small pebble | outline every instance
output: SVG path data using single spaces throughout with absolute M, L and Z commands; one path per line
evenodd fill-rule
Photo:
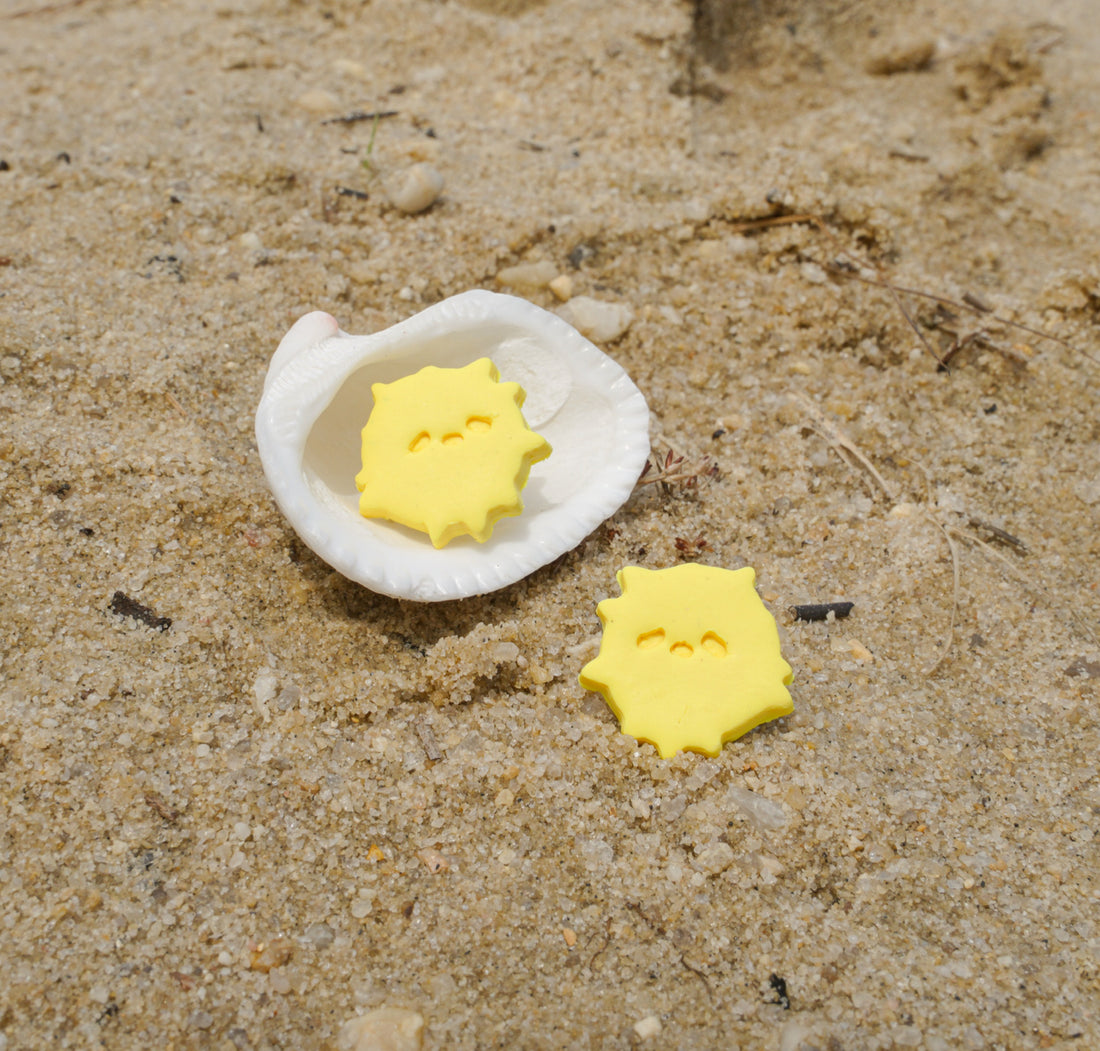
M 422 1048 L 425 1023 L 424 1019 L 418 1012 L 385 1006 L 344 1022 L 337 1035 L 336 1044 L 338 1051 L 418 1051 Z
M 292 987 L 289 978 L 284 974 L 278 971 L 272 971 L 269 977 L 269 984 L 273 992 L 279 995 L 285 995 L 289 993 Z
M 568 274 L 561 274 L 550 281 L 548 287 L 558 300 L 564 302 L 568 302 L 571 298 L 573 293 L 574 285 L 573 279 Z
M 417 163 L 385 180 L 384 187 L 387 198 L 394 207 L 407 214 L 413 214 L 426 210 L 441 196 L 444 185 L 443 175 L 428 163 Z
M 318 89 L 314 89 L 306 92 L 296 100 L 296 106 L 309 112 L 317 115 L 332 113 L 339 109 L 339 100 L 331 93 Z
M 417 857 L 431 873 L 436 874 L 448 871 L 450 867 L 449 859 L 439 851 L 431 848 L 426 848 L 417 853 Z
M 869 663 L 874 662 L 874 656 L 872 652 L 858 640 L 854 639 L 848 639 L 848 647 L 854 659 L 859 663 Z
M 363 64 L 356 61 L 344 58 L 338 58 L 333 62 L 333 67 L 337 72 L 361 80 L 367 80 L 369 76 L 369 72 Z
M 275 677 L 269 668 L 264 668 L 259 672 L 253 686 L 254 702 L 253 707 L 265 723 L 269 722 L 271 717 L 267 705 L 276 695 L 276 681 Z
M 735 785 L 731 785 L 726 791 L 725 802 L 739 809 L 760 831 L 776 830 L 785 826 L 787 822 L 786 813 L 780 804 Z
M 662 1025 L 658 1016 L 653 1014 L 641 1019 L 634 1024 L 633 1028 L 639 1039 L 645 1040 L 653 1037 L 659 1035 L 662 1030 Z
M 864 65 L 867 72 L 873 75 L 884 76 L 926 70 L 931 64 L 936 54 L 936 42 L 932 37 L 914 39 L 907 39 L 888 42 L 885 47 L 870 56 Z
M 204 1030 L 208 1029 L 212 1026 L 214 1021 L 213 1016 L 208 1012 L 203 1010 L 199 1010 L 192 1013 L 188 1018 L 186 1024 L 188 1028 Z
M 308 927 L 302 937 L 315 948 L 320 949 L 328 948 L 333 942 L 335 938 L 335 931 L 327 923 L 315 923 Z
M 807 1041 L 812 1035 L 812 1031 L 797 1021 L 791 1020 L 782 1028 L 779 1045 L 780 1051 L 800 1051 L 807 1046 Z
M 629 307 L 624 304 L 601 301 L 585 296 L 574 297 L 557 312 L 587 338 L 595 342 L 613 342 L 622 336 L 633 322 L 633 314 Z
M 734 859 L 734 850 L 726 844 L 721 842 L 699 844 L 695 849 L 694 867 L 706 875 L 716 875 L 730 867 Z
M 252 952 L 248 969 L 268 974 L 273 968 L 281 966 L 289 961 L 293 953 L 293 945 L 287 940 L 279 936 L 270 941 L 260 945 Z
M 536 289 L 546 287 L 557 275 L 558 271 L 554 264 L 548 261 L 523 263 L 500 270 L 496 276 L 499 282 L 509 288 L 524 289 Z

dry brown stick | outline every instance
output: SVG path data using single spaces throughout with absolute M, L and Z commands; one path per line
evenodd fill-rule
M 1067 613 L 1083 636 L 1095 645 L 1100 642 L 1093 627 L 1073 607 L 1065 609 L 1057 604 L 1051 594 L 1042 586 L 1033 582 L 1003 555 L 980 537 L 950 525 L 948 529 L 957 537 L 977 546 L 982 552 L 1002 565 L 1009 575 L 1026 590 L 1036 592 L 1053 605 L 1058 611 Z
M 1029 549 L 1026 543 L 1016 536 L 997 526 L 972 515 L 968 515 L 968 522 L 973 528 L 985 530 L 995 538 L 1022 553 L 1027 553 Z
M 965 294 L 961 300 L 957 300 L 917 289 L 896 285 L 879 278 L 868 278 L 858 273 L 834 266 L 828 268 L 832 273 L 877 287 L 889 287 L 902 294 L 914 296 L 944 305 L 967 310 L 1001 324 L 1015 328 L 1041 339 L 1045 339 L 1059 344 L 1091 361 L 1100 364 L 1100 360 L 1093 355 L 1059 336 L 1046 333 L 1020 322 L 1002 317 L 983 304 L 979 305 L 966 297 L 970 294 Z
M 181 415 L 188 416 L 187 412 L 175 396 L 169 390 L 165 390 L 164 393 L 166 398 L 175 409 L 180 412 Z
M 855 443 L 829 421 L 821 411 L 802 395 L 792 395 L 793 399 L 804 408 L 819 426 L 810 428 L 839 453 L 843 451 L 854 457 L 877 483 L 890 501 L 894 501 L 894 495 L 889 485 L 867 457 L 862 452 Z
M 1002 317 L 970 293 L 964 294 L 961 301 L 921 290 L 898 285 L 883 277 L 877 265 L 867 261 L 876 274 L 873 279 L 835 265 L 826 267 L 832 273 L 887 290 L 908 324 L 922 344 L 940 366 L 946 368 L 946 364 L 934 350 L 900 300 L 900 294 L 910 295 L 958 308 L 967 309 L 976 314 L 987 316 L 992 320 L 1038 337 L 1056 342 L 1100 365 L 1099 359 L 1059 336 L 1049 334 L 1020 322 Z M 793 215 L 777 216 L 730 224 L 734 232 L 745 232 L 783 225 L 811 224 L 819 230 L 841 255 L 855 263 L 859 263 L 839 241 L 821 217 L 806 212 Z
M 951 554 L 953 575 L 953 600 L 949 626 L 940 656 L 922 673 L 929 676 L 936 672 L 950 654 L 954 641 L 954 634 L 958 616 L 960 581 L 960 560 L 957 548 L 943 523 L 926 508 L 937 506 L 934 496 L 930 471 L 919 461 L 910 456 L 910 461 L 919 469 L 923 477 L 925 488 L 925 493 L 923 513 L 928 520 L 943 533 Z
M 700 978 L 706 990 L 708 997 L 713 1004 L 715 1001 L 715 996 L 709 978 L 703 969 L 696 965 L 688 961 L 685 955 L 681 954 L 680 958 L 680 962 L 683 967 Z
M 774 222 L 759 220 L 752 224 L 738 224 L 738 228 L 743 229 L 762 228 L 768 225 L 783 225 L 808 222 L 815 226 L 832 245 L 839 254 L 857 262 L 851 254 L 839 241 L 823 220 L 817 216 L 805 213 L 794 216 L 775 217 Z M 873 262 L 868 262 L 877 277 L 873 283 L 888 290 L 898 309 L 925 349 L 942 368 L 948 368 L 933 348 L 905 307 L 898 294 L 898 289 L 890 282 L 883 278 L 881 272 Z
M 928 668 L 923 671 L 924 675 L 931 676 L 939 669 L 950 653 L 954 642 L 954 634 L 957 620 L 959 605 L 960 574 L 958 550 L 953 539 L 945 526 L 930 514 L 929 518 L 941 532 L 947 542 L 951 554 L 953 577 L 953 600 L 949 625 L 940 655 Z
M 45 5 L 37 8 L 26 8 L 4 15 L 5 19 L 14 19 L 46 13 L 53 13 L 82 5 L 87 0 L 59 0 L 61 1 Z

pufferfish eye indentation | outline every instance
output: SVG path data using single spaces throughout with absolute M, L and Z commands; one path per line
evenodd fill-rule
M 426 431 L 422 431 L 413 439 L 409 446 L 409 451 L 414 453 L 424 450 L 430 443 L 430 434 Z
M 466 422 L 467 429 L 472 433 L 483 433 L 487 432 L 491 429 L 492 423 L 490 417 L 471 415 Z
M 704 649 L 714 657 L 726 657 L 728 654 L 728 648 L 726 643 L 716 632 L 709 631 L 702 636 L 701 644 Z
M 665 638 L 665 633 L 663 629 L 658 628 L 643 633 L 637 637 L 636 644 L 639 649 L 650 649 L 661 645 Z

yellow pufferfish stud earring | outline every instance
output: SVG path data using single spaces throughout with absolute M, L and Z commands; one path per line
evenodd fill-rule
M 522 513 L 521 489 L 526 485 L 532 465 L 548 457 L 552 451 L 548 441 L 530 430 L 520 410 L 526 395 L 517 382 L 500 383 L 498 370 L 487 357 L 460 368 L 428 367 L 391 383 L 373 385 L 374 408 L 362 432 L 362 468 L 354 480 L 361 494 L 358 507 L 363 517 L 387 519 L 428 534 L 434 547 L 440 548 L 459 536 L 469 535 L 481 543 L 488 540 L 498 519 Z
M 604 627 L 599 655 L 585 666 L 580 675 L 581 686 L 602 694 L 619 721 L 623 733 L 654 744 L 663 759 L 687 749 L 716 757 L 725 742 L 735 740 L 759 724 L 790 714 L 794 709 L 787 687 L 793 679 L 792 669 L 781 656 L 777 625 L 754 589 L 755 571 L 748 567 L 734 571 L 691 563 L 661 570 L 627 566 L 616 575 L 623 595 L 600 602 L 596 610 Z

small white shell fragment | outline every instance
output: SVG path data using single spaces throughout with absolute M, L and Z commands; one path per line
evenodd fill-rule
M 424 1017 L 415 1011 L 391 1007 L 384 1007 L 373 1010 L 349 1020 L 342 1025 L 336 1037 L 337 1051 L 418 1051 L 422 1048 L 425 1023 Z
M 656 1014 L 652 1014 L 638 1020 L 634 1024 L 633 1028 L 638 1038 L 642 1040 L 647 1040 L 660 1034 L 663 1028 L 659 1018 Z
M 407 214 L 413 214 L 426 210 L 440 197 L 444 186 L 444 178 L 436 168 L 426 163 L 417 163 L 402 171 L 391 176 L 384 181 L 384 188 L 387 198 L 394 207 Z
M 585 296 L 579 296 L 571 299 L 558 310 L 559 314 L 586 337 L 597 342 L 612 342 L 622 336 L 633 321 L 633 314 L 629 307 L 624 304 L 603 301 Z
M 502 269 L 497 274 L 497 280 L 504 286 L 517 289 L 535 289 L 545 287 L 558 275 L 558 268 L 550 261 L 523 263 Z
M 516 582 L 575 547 L 629 497 L 649 453 L 649 411 L 644 398 L 622 368 L 560 318 L 524 300 L 479 289 L 451 297 L 386 330 L 367 337 L 343 333 L 334 318 L 320 311 L 303 316 L 287 333 L 272 357 L 255 422 L 260 458 L 277 503 L 303 541 L 338 572 L 379 593 L 419 601 L 445 601 L 490 592 Z M 498 367 L 502 381 L 517 381 L 528 395 L 522 409 L 529 425 L 553 445 L 551 457 L 534 465 L 522 496 L 525 510 L 518 516 L 499 520 L 485 544 L 465 536 L 438 550 L 413 531 L 382 519 L 368 519 L 359 514 L 355 476 L 360 468 L 361 432 L 373 406 L 371 384 L 391 382 L 429 365 L 459 367 L 486 356 Z

